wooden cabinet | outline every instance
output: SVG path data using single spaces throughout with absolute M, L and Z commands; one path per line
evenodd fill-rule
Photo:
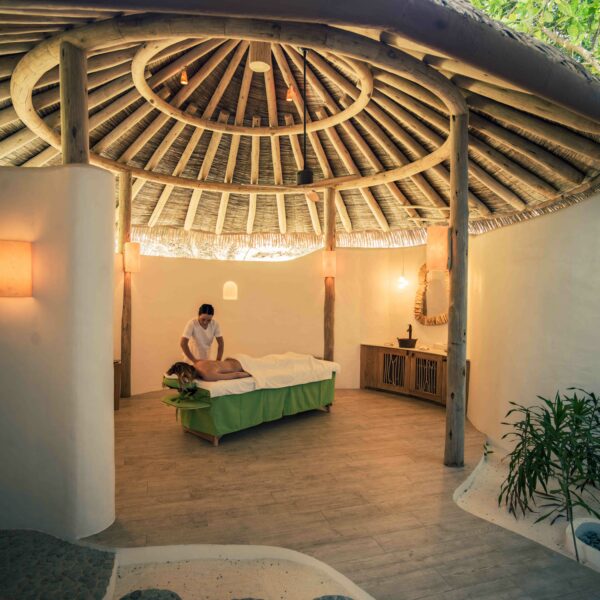
M 361 388 L 378 389 L 423 398 L 445 405 L 446 383 L 446 358 L 444 354 L 419 350 L 405 349 L 382 346 L 361 345 Z M 467 363 L 467 394 L 469 377 L 469 363 Z

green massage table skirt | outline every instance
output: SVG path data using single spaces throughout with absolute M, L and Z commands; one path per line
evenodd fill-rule
M 334 397 L 335 372 L 331 379 L 275 389 L 264 389 L 238 394 L 228 395 L 211 398 L 207 390 L 199 388 L 191 395 L 179 395 L 163 398 L 163 402 L 178 409 L 182 426 L 188 430 L 216 438 L 229 433 L 239 431 L 262 423 L 279 419 L 286 416 L 314 409 L 324 408 L 332 405 Z M 177 380 L 164 379 L 164 384 L 168 387 L 176 386 Z

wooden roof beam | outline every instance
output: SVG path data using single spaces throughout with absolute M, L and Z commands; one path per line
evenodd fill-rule
M 479 95 L 468 95 L 467 100 L 470 107 L 480 111 L 510 125 L 523 129 L 535 136 L 568 149 L 578 155 L 578 159 L 592 168 L 596 167 L 600 161 L 600 144 L 558 125 L 551 124 L 546 121 L 514 109 Z
M 206 180 L 209 174 L 221 141 L 223 134 L 220 132 L 211 132 L 212 136 L 208 146 L 201 166 L 197 178 L 200 181 Z M 185 219 L 184 225 L 184 229 L 188 230 L 192 229 L 202 192 L 202 190 L 196 189 L 192 193 Z M 220 111 L 218 118 L 218 122 L 227 122 L 230 114 L 226 111 Z
M 260 137 L 254 136 L 251 139 L 251 170 L 250 181 L 251 185 L 257 185 L 259 180 L 260 154 Z M 257 193 L 249 193 L 249 203 L 247 221 L 246 231 L 248 235 L 253 234 L 254 223 L 256 214 L 257 202 Z M 252 120 L 252 127 L 261 127 L 261 120 L 259 116 L 254 116 Z
M 243 124 L 251 85 L 253 76 L 253 72 L 250 68 L 249 61 L 247 61 L 245 67 L 239 93 L 234 122 L 237 126 Z M 237 160 L 241 138 L 238 134 L 232 136 L 227 165 L 224 180 L 225 183 L 232 183 Z M 221 234 L 224 227 L 230 194 L 229 192 L 225 192 L 221 195 L 215 231 L 217 235 Z
M 484 133 L 499 142 L 510 147 L 541 167 L 570 183 L 581 183 L 583 175 L 567 161 L 518 134 L 496 125 L 471 111 L 469 123 L 471 129 Z M 375 75 L 376 80 L 386 83 L 410 96 L 439 111 L 446 113 L 446 108 L 440 100 L 421 86 L 388 72 L 376 70 Z
M 305 193 L 305 198 L 314 233 L 318 235 L 322 235 L 322 230 L 316 205 L 316 203 L 309 199 Z M 299 137 L 298 135 L 290 135 L 289 138 L 297 170 L 302 170 L 304 167 L 304 162 Z M 287 112 L 284 116 L 286 125 L 290 126 L 294 124 L 294 119 L 292 115 Z
M 556 194 L 556 189 L 550 184 L 534 173 L 519 165 L 478 138 L 469 135 L 469 147 L 472 152 L 483 158 L 488 160 L 504 171 L 509 178 L 513 178 L 525 185 L 538 194 L 546 198 L 553 198 Z M 427 108 L 407 95 L 386 84 L 377 84 L 378 91 L 395 101 L 391 103 L 379 95 L 374 96 L 375 101 L 387 110 L 393 107 L 395 111 L 399 104 L 417 114 L 443 131 L 449 131 L 449 124 L 447 118 Z
M 275 81 L 272 64 L 271 68 L 264 73 L 264 78 L 266 93 L 269 127 L 278 127 L 278 114 Z M 274 179 L 274 184 L 278 185 L 283 183 L 283 179 L 279 137 L 271 136 L 270 140 Z M 276 195 L 277 210 L 280 233 L 285 234 L 287 230 L 287 220 L 284 194 L 280 193 Z M 272 62 L 270 53 L 268 59 Z

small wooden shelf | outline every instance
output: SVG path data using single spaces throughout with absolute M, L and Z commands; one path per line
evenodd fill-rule
M 361 349 L 361 367 L 360 388 L 365 389 L 374 389 L 388 391 L 417 397 L 433 401 L 445 405 L 446 389 L 446 354 L 441 352 L 399 348 L 385 346 L 362 344 Z M 467 360 L 467 398 L 470 365 Z

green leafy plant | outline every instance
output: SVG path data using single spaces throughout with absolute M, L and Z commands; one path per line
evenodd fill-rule
M 495 19 L 505 23 L 512 28 L 531 35 L 558 47 L 566 54 L 572 57 L 596 74 L 600 74 L 600 0 L 471 0 L 473 5 Z
M 595 394 L 574 388 L 568 388 L 572 395 L 560 395 L 558 391 L 554 400 L 538 397 L 543 403 L 529 408 L 512 402 L 513 408 L 507 413 L 506 418 L 517 417 L 514 421 L 502 423 L 513 428 L 502 437 L 515 442 L 514 448 L 506 457 L 509 461 L 509 473 L 502 485 L 498 501 L 500 505 L 504 503 L 515 517 L 530 512 L 541 513 L 535 523 L 551 518 L 551 525 L 559 518 L 565 518 L 570 523 L 577 561 L 579 557 L 573 524 L 573 510 L 578 507 L 599 519 L 598 500 L 594 494 L 600 483 L 600 399 Z

